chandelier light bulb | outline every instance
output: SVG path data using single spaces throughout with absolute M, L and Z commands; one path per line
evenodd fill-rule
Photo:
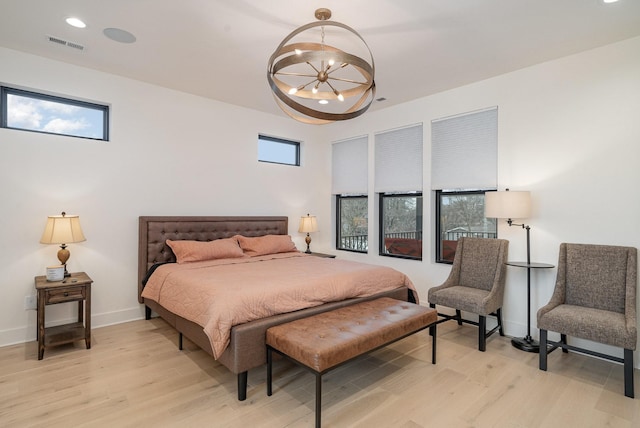
M 298 89 L 294 87 L 293 87 L 289 89 L 288 94 L 293 95 L 297 93 Z
M 317 102 L 320 104 L 325 105 L 329 103 L 328 100 L 324 99 L 322 99 Z

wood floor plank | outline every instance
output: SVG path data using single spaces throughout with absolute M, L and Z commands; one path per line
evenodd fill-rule
M 238 427 L 296 428 L 314 426 L 315 378 L 310 373 L 285 360 L 274 362 L 274 395 L 266 396 L 266 368 L 250 370 L 248 397 L 243 403 L 236 400 L 236 376 L 187 340 L 183 352 L 177 349 L 177 333 L 160 319 L 136 321 L 92 330 L 92 350 L 86 350 L 82 342 L 46 350 L 44 359 L 38 362 L 36 342 L 0 348 L 0 426 L 15 427 Z M 621 365 L 573 353 L 555 352 L 549 355 L 548 372 L 538 370 L 537 354 L 525 353 L 512 347 L 508 337 L 491 336 L 485 353 L 477 351 L 477 329 L 450 322 L 438 325 L 438 364 L 431 365 L 431 342 L 427 332 L 421 332 L 330 372 L 323 377 L 323 427 L 384 427 L 421 428 L 437 426 L 456 427 L 614 427 L 627 428 L 640 426 L 640 402 L 623 396 L 623 370 Z M 635 370 L 636 385 L 640 384 L 640 374 Z

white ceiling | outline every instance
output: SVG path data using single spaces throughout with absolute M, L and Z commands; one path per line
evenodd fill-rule
M 595 0 L 260 0 L 0 0 L 0 46 L 131 78 L 266 112 L 283 115 L 274 102 L 266 80 L 267 61 L 282 39 L 297 27 L 315 21 L 314 10 L 325 6 L 333 11 L 332 20 L 344 23 L 358 31 L 368 44 L 375 58 L 377 98 L 384 97 L 386 101 L 374 102 L 372 109 L 383 108 L 564 56 L 640 35 L 640 0 L 624 0 L 607 5 Z M 120 28 L 134 34 L 138 40 L 132 44 L 118 43 L 103 36 L 103 28 Z M 46 36 L 54 36 L 85 46 L 83 51 L 51 43 Z M 70 16 L 79 17 L 87 23 L 86 29 L 73 28 L 64 22 Z

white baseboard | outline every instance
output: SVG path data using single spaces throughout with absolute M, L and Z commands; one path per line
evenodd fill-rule
M 97 314 L 92 314 L 92 329 L 123 323 L 144 318 L 144 307 L 140 305 L 136 307 L 119 311 Z M 0 347 L 29 342 L 36 340 L 36 326 L 34 319 L 33 324 L 30 323 L 26 326 L 15 329 L 5 330 L 0 330 Z M 77 319 L 67 319 L 63 320 L 56 320 L 56 323 L 47 324 L 47 326 L 57 325 L 75 322 Z

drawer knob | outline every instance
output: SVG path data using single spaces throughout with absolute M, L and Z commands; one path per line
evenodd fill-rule
M 68 297 L 69 293 L 68 292 L 64 292 L 64 296 L 67 297 Z

